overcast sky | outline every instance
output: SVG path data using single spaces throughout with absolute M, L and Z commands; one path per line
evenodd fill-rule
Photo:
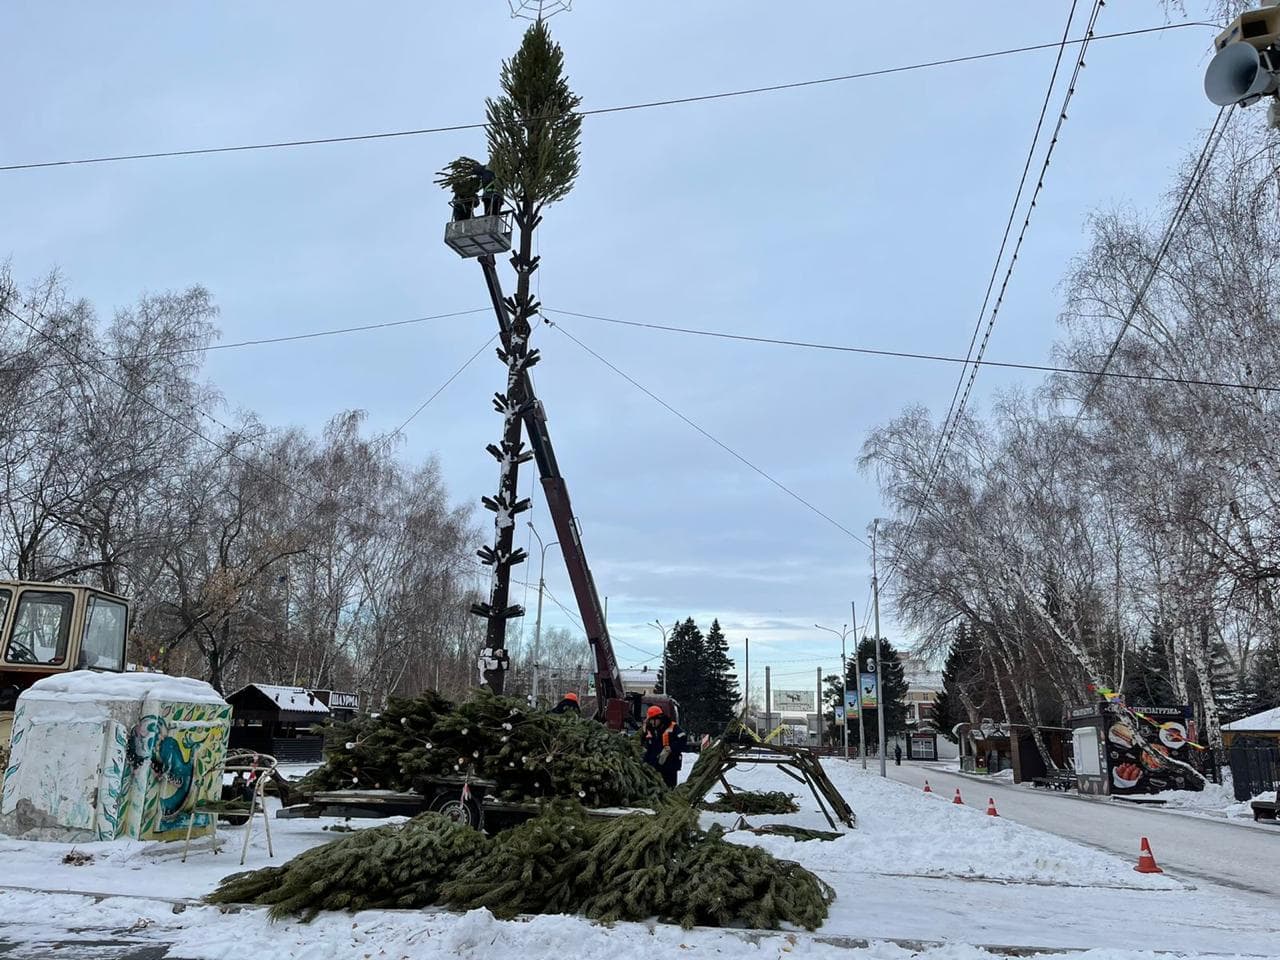
M 581 179 L 568 199 L 548 209 L 539 234 L 541 299 L 548 308 L 749 334 L 962 355 L 968 345 L 1053 63 L 1051 50 L 749 97 L 609 114 L 584 121 Z M 22 279 L 59 267 L 71 289 L 106 313 L 142 293 L 205 284 L 218 302 L 226 342 L 397 320 L 486 306 L 481 273 L 441 243 L 447 207 L 432 173 L 458 154 L 483 155 L 483 133 L 467 131 L 353 143 L 0 173 L 0 250 Z M 0 85 L 7 101 L 0 164 L 378 132 L 476 122 L 522 29 L 501 0 L 360 4 L 301 2 L 190 4 L 19 3 L 5 6 Z M 710 442 L 555 330 L 539 329 L 537 381 L 624 665 L 656 655 L 661 639 L 647 621 L 720 617 L 737 657 L 751 637 L 753 687 L 771 662 L 779 685 L 812 686 L 814 666 L 837 667 L 840 642 L 812 625 L 842 626 L 869 595 L 869 551 Z M 1067 0 L 970 4 L 647 2 L 580 0 L 552 21 L 574 87 L 589 109 L 808 79 L 1059 40 L 1071 5 Z M 912 403 L 944 413 L 959 372 L 955 366 L 707 340 L 564 317 L 563 327 L 705 429 L 860 536 L 881 508 L 874 481 L 855 462 L 867 431 Z M 1153 211 L 1184 154 L 1215 114 L 1199 86 L 1213 31 L 1194 27 L 1093 45 L 987 356 L 1035 363 L 1049 356 L 1066 268 L 1085 243 L 1088 213 L 1118 205 Z M 365 409 L 371 430 L 393 429 L 493 334 L 494 317 L 482 314 L 330 339 L 214 352 L 206 367 L 231 407 L 256 411 L 268 424 L 319 427 L 341 408 Z M 484 448 L 499 432 L 487 398 L 502 385 L 503 367 L 488 353 L 463 372 L 406 430 L 404 457 L 437 455 L 458 503 L 493 492 L 496 468 Z M 1165 23 L 1159 0 L 1125 0 L 1102 8 L 1100 34 Z M 1037 377 L 985 368 L 974 400 Z M 547 587 L 567 604 L 572 594 L 555 551 L 547 559 Z M 539 501 L 532 518 L 549 541 L 552 527 Z M 570 625 L 548 601 L 545 623 Z M 903 640 L 886 606 L 884 633 Z M 1076 38 L 1091 4 L 1080 2 Z

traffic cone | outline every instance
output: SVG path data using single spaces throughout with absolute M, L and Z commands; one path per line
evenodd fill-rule
M 986 813 L 988 816 L 995 817 L 999 816 L 994 803 L 994 799 L 989 797 L 988 806 Z
M 923 791 L 925 793 L 931 793 L 933 792 L 931 788 L 927 779 L 925 779 Z
M 1137 864 L 1134 868 L 1136 872 L 1145 873 L 1163 873 L 1163 871 L 1157 864 L 1152 853 L 1147 837 L 1141 837 L 1140 857 Z
M 954 798 L 952 802 L 957 805 L 963 805 L 963 801 L 961 795 L 960 789 L 957 786 Z

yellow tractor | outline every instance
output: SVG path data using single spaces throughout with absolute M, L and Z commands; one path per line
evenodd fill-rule
M 129 606 L 127 600 L 91 586 L 0 580 L 0 759 L 7 758 L 13 715 L 18 695 L 37 680 L 55 674 L 84 669 L 117 672 L 125 670 L 126 640 L 129 622 Z M 0 764 L 0 781 L 6 761 Z

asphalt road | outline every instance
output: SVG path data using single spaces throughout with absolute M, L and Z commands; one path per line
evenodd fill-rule
M 985 808 L 989 797 L 994 799 L 1000 816 L 1137 861 L 1141 837 L 1148 837 L 1158 864 L 1171 875 L 1202 880 L 1228 887 L 1274 896 L 1278 890 L 1276 866 L 1280 861 L 1280 826 L 1255 826 L 1164 812 L 1155 807 L 1131 805 L 1121 801 L 1086 799 L 1070 793 L 1032 789 L 1005 781 L 959 775 L 930 764 L 904 762 L 902 766 L 888 765 L 889 777 L 921 788 L 927 778 L 932 789 L 951 799 L 958 787 L 966 804 Z

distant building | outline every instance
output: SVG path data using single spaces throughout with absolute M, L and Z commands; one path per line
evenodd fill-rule
M 926 660 L 906 652 L 898 652 L 898 660 L 903 667 L 908 689 L 906 696 L 907 709 L 907 735 L 898 741 L 903 749 L 904 757 L 911 759 L 956 759 L 959 755 L 957 745 L 941 736 L 945 731 L 939 730 L 936 703 L 943 690 L 943 675 L 941 671 L 932 669 Z
M 625 692 L 629 693 L 652 694 L 657 692 L 658 670 L 651 670 L 646 666 L 642 668 L 620 670 Z
M 1236 737 L 1245 737 L 1274 740 L 1280 745 L 1280 706 L 1222 725 L 1224 745 L 1230 747 Z

